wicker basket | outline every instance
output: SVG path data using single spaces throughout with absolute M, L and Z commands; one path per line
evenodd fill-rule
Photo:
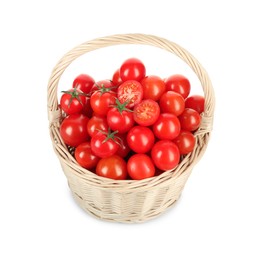
M 86 42 L 69 51 L 58 63 L 55 67 L 50 78 L 48 86 L 48 113 L 50 133 L 54 149 L 60 161 L 63 170 L 66 176 L 74 198 L 81 207 L 96 217 L 104 220 L 120 222 L 142 222 L 158 216 L 177 201 L 188 178 L 194 166 L 202 156 L 207 146 L 212 127 L 214 108 L 214 94 L 212 86 L 208 76 L 206 72 L 197 60 L 187 51 L 178 45 L 165 39 L 156 36 L 140 34 L 127 34 L 125 35 L 115 35 L 101 38 Z M 60 77 L 73 60 L 86 53 L 97 49 L 118 44 L 136 44 L 149 45 L 163 49 L 175 54 L 189 65 L 196 74 L 202 85 L 206 101 L 205 106 L 205 110 L 202 115 L 202 122 L 199 130 L 195 133 L 196 139 L 196 145 L 193 152 L 187 155 L 173 171 L 165 172 L 158 176 L 151 178 L 138 181 L 131 180 L 117 181 L 100 177 L 93 173 L 79 166 L 60 137 L 59 130 L 61 119 L 61 111 L 58 106 L 57 92 L 57 88 Z

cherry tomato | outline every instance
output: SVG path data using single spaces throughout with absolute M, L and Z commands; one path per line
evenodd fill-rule
M 180 153 L 178 148 L 176 144 L 169 140 L 161 140 L 161 141 L 156 142 L 151 151 L 151 156 L 155 166 L 161 170 L 165 171 L 170 170 L 174 168 L 178 165 L 180 158 Z
M 92 95 L 90 99 L 90 103 L 93 110 L 97 115 L 106 116 L 110 108 L 110 106 L 115 105 L 116 95 L 116 93 L 112 91 L 108 90 L 104 90 L 100 89 L 100 90 L 95 91 Z
M 179 119 L 181 124 L 181 128 L 184 130 L 190 131 L 194 131 L 198 129 L 200 125 L 201 121 L 201 118 L 198 112 L 190 108 L 186 108 L 183 113 L 179 116 Z
M 88 134 L 92 137 L 92 136 L 96 135 L 96 134 L 99 130 L 102 131 L 107 131 L 108 127 L 107 120 L 108 119 L 104 116 L 95 115 L 91 117 L 88 122 L 87 127 Z
M 95 82 L 93 78 L 90 76 L 86 74 L 81 74 L 75 78 L 73 82 L 73 88 L 76 88 L 80 90 L 84 93 L 89 94 Z
M 143 88 L 141 84 L 137 81 L 133 80 L 130 80 L 126 81 L 119 86 L 117 92 L 117 96 L 121 104 L 122 103 L 128 102 L 128 104 L 126 106 L 126 107 L 131 108 L 135 106 L 136 104 L 140 103 L 143 97 Z
M 158 104 L 158 103 L 153 100 L 149 99 L 147 99 L 142 101 L 140 102 L 142 103 L 137 104 L 134 108 L 133 116 L 136 123 L 142 126 L 149 126 L 155 123 L 158 118 L 160 114 L 160 108 Z
M 143 87 L 143 99 L 151 99 L 155 101 L 158 101 L 166 90 L 166 87 L 164 82 L 161 78 L 157 76 L 152 75 L 150 76 L 146 76 L 146 77 L 142 79 L 141 84 Z
M 151 149 L 154 144 L 155 139 L 154 136 L 153 132 L 147 127 L 141 126 L 135 126 L 128 132 L 127 137 L 127 142 L 129 146 L 134 152 L 139 153 L 146 153 L 151 150 Z
M 117 69 L 114 73 L 112 79 L 113 84 L 114 86 L 118 86 L 122 84 L 123 82 L 121 78 L 120 77 L 120 69 Z
M 115 134 L 117 134 L 115 132 L 111 133 L 110 129 L 108 132 L 99 132 L 91 138 L 91 149 L 94 154 L 99 157 L 104 158 L 109 157 L 115 154 L 119 148 L 120 142 Z
M 65 144 L 70 145 L 68 146 L 76 147 L 80 144 L 88 140 L 89 136 L 87 130 L 87 124 L 89 120 L 89 118 L 81 114 L 74 114 L 66 117 L 61 124 L 60 129 L 60 134 Z
M 178 137 L 172 141 L 178 146 L 181 155 L 187 154 L 193 151 L 195 144 L 196 141 L 194 136 L 191 132 L 183 130 L 182 130 Z
M 182 98 L 187 98 L 190 92 L 190 83 L 188 79 L 185 76 L 177 74 L 171 76 L 166 79 L 165 80 L 165 84 L 168 92 L 169 91 L 174 91 L 178 93 L 184 97 Z
M 161 112 L 166 113 L 171 113 L 177 116 L 179 116 L 184 110 L 185 106 L 185 102 L 183 97 L 179 94 L 173 91 L 166 91 L 161 97 L 159 102 L 160 106 Z
M 113 155 L 111 156 L 106 158 L 100 159 L 97 165 L 96 170 L 96 174 L 102 177 L 118 180 L 125 180 L 127 176 L 127 165 L 124 159 L 117 155 Z
M 203 111 L 204 113 L 205 100 L 203 96 L 197 95 L 193 95 L 191 96 L 186 98 L 185 102 L 185 106 L 186 108 L 190 108 L 196 110 L 200 115 Z
M 130 58 L 123 62 L 123 63 L 120 68 L 120 77 L 122 80 L 124 82 L 128 80 L 133 80 L 140 81 L 145 77 L 146 73 L 146 69 L 144 65 L 139 59 L 135 58 Z
M 133 127 L 134 123 L 133 115 L 133 111 L 130 110 L 126 108 L 126 103 L 121 104 L 117 98 L 116 103 L 117 105 L 114 107 L 109 109 L 108 113 L 107 114 L 107 118 L 108 126 L 114 131 L 118 131 L 118 133 L 125 133 L 127 132 Z
M 152 177 L 155 175 L 155 167 L 151 159 L 148 155 L 144 154 L 136 154 L 132 156 L 128 159 L 127 166 L 128 173 L 131 178 L 135 180 L 139 180 Z
M 67 91 L 63 91 L 64 94 L 61 96 L 60 103 L 61 108 L 65 113 L 69 115 L 72 114 L 80 113 L 83 109 L 87 101 L 86 102 L 86 97 L 83 92 L 75 88 Z
M 116 153 L 118 155 L 123 158 L 127 156 L 128 155 L 130 151 L 130 147 L 129 147 L 127 142 L 127 138 L 126 134 L 118 134 L 116 135 L 120 138 L 119 141 L 120 144 L 118 149 Z
M 165 113 L 161 113 L 156 122 L 154 123 L 153 127 L 153 131 L 155 136 L 160 139 L 164 139 L 171 140 L 175 138 L 179 135 L 181 128 L 179 119 L 174 115 L 173 114 Z
M 92 153 L 90 143 L 88 142 L 87 142 L 80 144 L 75 150 L 75 158 L 78 163 L 78 164 L 87 169 L 91 169 L 95 167 L 97 164 L 100 158 L 96 156 Z

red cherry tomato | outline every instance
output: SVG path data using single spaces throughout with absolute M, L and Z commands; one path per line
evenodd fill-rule
M 115 105 L 116 97 L 116 93 L 112 91 L 105 90 L 96 90 L 92 95 L 90 99 L 90 103 L 93 110 L 97 115 L 106 116 L 110 108 L 110 106 Z
M 158 101 L 166 90 L 166 87 L 164 82 L 161 78 L 157 76 L 152 75 L 150 76 L 146 76 L 146 77 L 142 79 L 141 84 L 143 87 L 143 99 L 151 99 L 155 101 Z
M 188 79 L 185 76 L 176 74 L 171 76 L 166 79 L 165 80 L 165 84 L 168 92 L 169 91 L 174 91 L 178 93 L 184 97 L 182 98 L 186 98 L 189 95 L 190 91 L 190 83 Z
M 60 134 L 62 138 L 65 143 L 66 144 L 73 147 L 77 147 L 80 144 L 88 140 L 89 136 L 87 130 L 87 124 L 89 120 L 89 118 L 81 114 L 74 114 L 66 117 L 63 121 L 60 127 Z
M 179 94 L 173 91 L 166 91 L 161 97 L 159 102 L 160 106 L 161 112 L 166 113 L 171 113 L 177 116 L 179 116 L 184 110 L 185 106 L 185 102 L 183 97 Z
M 171 140 L 175 138 L 179 135 L 181 128 L 179 119 L 174 115 L 173 114 L 165 113 L 161 113 L 156 122 L 154 123 L 153 127 L 153 131 L 155 136 L 160 139 L 164 139 Z
M 185 106 L 186 108 L 190 108 L 196 110 L 200 115 L 203 111 L 204 113 L 205 100 L 203 96 L 197 95 L 193 95 L 191 96 L 186 98 L 185 102 Z
M 126 109 L 124 104 L 120 104 L 118 100 L 115 101 L 118 102 L 116 107 L 110 108 L 107 114 L 107 119 L 108 125 L 113 131 L 117 131 L 122 134 L 128 132 L 133 126 L 134 125 L 133 112 Z
M 92 153 L 90 143 L 88 142 L 87 142 L 80 144 L 75 150 L 75 158 L 78 163 L 78 164 L 87 169 L 91 169 L 95 167 L 97 164 L 100 158 L 96 156 Z
M 141 84 L 137 81 L 133 80 L 128 80 L 123 83 L 118 87 L 117 94 L 118 99 L 122 104 L 126 102 L 128 102 L 126 106 L 126 107 L 131 108 L 133 107 L 141 101 L 143 97 L 143 88 Z
M 155 167 L 151 159 L 148 155 L 144 154 L 136 154 L 132 156 L 128 159 L 127 166 L 128 173 L 131 178 L 135 180 L 139 180 L 152 177 L 155 175 Z
M 92 136 L 96 135 L 96 134 L 99 130 L 104 132 L 107 131 L 108 127 L 107 120 L 108 119 L 104 116 L 95 115 L 91 117 L 88 122 L 87 127 L 88 134 L 92 137 Z
M 102 177 L 108 178 L 116 180 L 125 180 L 127 176 L 127 165 L 124 159 L 117 155 L 113 155 L 111 156 L 106 158 L 100 159 L 97 165 L 96 170 L 96 174 Z
M 136 123 L 142 126 L 149 126 L 155 123 L 158 118 L 160 114 L 160 108 L 158 104 L 158 103 L 153 100 L 149 99 L 147 99 L 142 101 L 134 107 L 134 113 L 133 111 L 134 117 L 134 119 Z
M 143 63 L 138 59 L 134 58 L 130 58 L 123 62 L 123 63 L 120 68 L 120 77 L 122 80 L 124 82 L 128 80 L 133 80 L 140 81 L 145 77 L 146 73 L 146 69 Z
M 181 155 L 187 154 L 193 151 L 195 145 L 195 141 L 196 141 L 194 136 L 191 132 L 183 130 L 182 130 L 178 137 L 172 141 L 178 146 Z
M 180 153 L 178 148 L 176 144 L 169 140 L 162 140 L 160 141 L 156 142 L 151 151 L 151 156 L 155 166 L 161 170 L 165 171 L 173 169 L 178 165 L 180 158 Z
M 117 135 L 120 139 L 119 143 L 120 143 L 119 147 L 116 153 L 118 155 L 123 158 L 127 156 L 128 155 L 130 151 L 130 147 L 128 146 L 127 139 L 126 135 L 118 134 Z
M 73 88 L 76 88 L 80 90 L 84 93 L 89 94 L 95 82 L 93 78 L 90 76 L 86 74 L 81 74 L 75 78 L 73 82 Z
M 91 138 L 91 149 L 94 154 L 99 157 L 104 158 L 109 157 L 115 154 L 117 151 L 119 147 L 120 141 L 119 141 L 117 136 L 115 136 L 115 132 L 111 133 L 110 130 L 108 133 L 100 132 L 99 132 Z
M 181 124 L 181 128 L 184 130 L 190 131 L 194 131 L 198 129 L 200 125 L 201 121 L 201 118 L 198 112 L 190 108 L 186 108 L 183 113 L 179 116 L 179 119 Z
M 74 88 L 67 91 L 63 91 L 64 94 L 61 96 L 60 103 L 61 108 L 66 114 L 70 115 L 71 114 L 81 113 L 86 103 L 87 102 L 83 92 Z
M 155 139 L 154 136 L 153 132 L 148 128 L 143 126 L 135 126 L 128 132 L 127 137 L 127 142 L 129 146 L 134 152 L 139 153 L 146 153 L 151 150 L 151 149 L 154 144 Z
M 118 68 L 114 73 L 112 79 L 112 81 L 114 86 L 118 86 L 122 84 L 123 82 L 121 78 L 120 77 L 120 71 Z

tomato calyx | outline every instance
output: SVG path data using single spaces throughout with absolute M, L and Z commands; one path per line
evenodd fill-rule
M 85 96 L 87 97 L 88 95 L 80 91 L 79 90 L 78 92 L 76 87 L 74 88 L 72 89 L 74 90 L 62 91 L 62 93 L 67 94 L 69 94 L 71 96 L 69 102 L 68 106 L 69 108 L 71 104 L 73 100 L 73 99 L 77 99 L 80 103 L 82 105 L 84 105 L 79 96 Z
M 132 112 L 133 112 L 132 110 L 126 107 L 129 103 L 131 101 L 125 101 L 124 103 L 120 103 L 119 99 L 116 98 L 116 105 L 112 105 L 112 107 L 116 108 L 119 112 L 121 115 L 123 111 Z
M 100 92 L 101 96 L 103 94 L 111 91 L 115 88 L 117 88 L 117 86 L 105 87 L 105 84 L 98 85 L 96 82 L 95 85 L 97 88 L 98 89 L 94 90 Z
M 98 129 L 98 131 L 106 136 L 106 137 L 102 142 L 102 144 L 106 142 L 111 139 L 111 140 L 117 144 L 122 147 L 123 143 L 122 144 L 122 139 L 119 137 L 115 135 L 118 133 L 118 130 L 117 130 L 113 132 L 112 132 L 110 128 L 109 127 L 107 132 L 106 132 Z

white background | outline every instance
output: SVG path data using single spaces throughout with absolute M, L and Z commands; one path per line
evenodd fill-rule
M 0 90 L 0 126 L 1 153 L 0 192 L 0 259 L 93 259 L 245 259 L 252 259 L 253 224 L 252 201 L 253 193 L 252 142 L 252 90 L 253 86 L 252 73 L 253 47 L 252 28 L 253 21 L 251 1 L 131 1 L 96 1 L 13 1 L 0 1 Z M 86 214 L 73 201 L 67 183 L 56 156 L 53 151 L 49 136 L 46 104 L 47 84 L 51 71 L 56 63 L 65 53 L 78 44 L 98 37 L 119 33 L 136 33 L 156 34 L 178 43 L 192 53 L 208 71 L 216 92 L 216 107 L 214 129 L 208 149 L 201 161 L 194 169 L 179 201 L 174 207 L 158 218 L 147 223 L 130 225 L 102 222 Z M 93 71 L 95 78 L 109 76 L 119 65 L 119 60 L 111 55 L 95 55 L 91 67 L 73 66 L 72 71 L 65 75 L 62 88 L 68 88 L 73 76 L 89 68 Z M 147 51 L 142 56 L 150 65 L 150 72 L 156 73 L 158 59 Z M 168 67 L 168 74 L 173 73 L 175 68 Z M 123 56 L 132 56 L 132 52 L 126 52 Z M 165 61 L 161 58 L 161 66 Z M 150 61 L 155 61 L 154 67 Z

